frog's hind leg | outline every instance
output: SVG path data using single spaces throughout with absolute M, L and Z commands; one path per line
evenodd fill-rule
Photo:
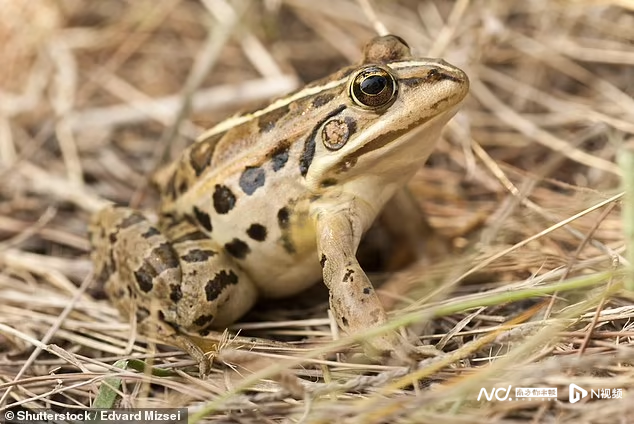
M 185 349 L 200 361 L 200 353 L 183 337 L 185 333 L 207 336 L 214 328 L 222 328 L 234 321 L 251 308 L 257 297 L 257 292 L 251 281 L 199 227 L 188 220 L 166 220 L 162 228 L 157 227 L 141 213 L 129 208 L 112 206 L 104 209 L 93 216 L 89 229 L 93 260 L 97 283 L 103 286 L 108 296 L 126 318 L 135 313 L 139 328 L 143 333 L 154 334 L 166 342 Z
M 189 331 L 204 336 L 212 329 L 223 329 L 238 319 L 252 307 L 257 299 L 257 289 L 250 278 L 216 242 L 195 223 L 194 219 L 176 219 L 166 216 L 163 221 L 165 234 L 172 242 L 172 246 L 178 253 L 183 275 L 180 290 L 176 297 L 181 296 L 176 308 L 182 326 L 186 326 Z M 213 317 L 207 316 L 207 313 L 214 313 Z M 212 311 L 211 305 L 216 309 Z

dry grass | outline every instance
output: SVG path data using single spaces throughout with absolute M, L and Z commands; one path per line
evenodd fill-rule
M 198 380 L 192 361 L 182 353 L 154 345 L 134 332 L 90 285 L 86 221 L 105 199 L 151 207 L 154 193 L 146 188 L 146 177 L 159 163 L 164 149 L 176 153 L 202 129 L 235 111 L 281 94 L 359 58 L 361 45 L 376 33 L 358 1 L 277 0 L 226 3 L 222 1 L 78 0 L 0 0 L 0 8 L 0 241 L 0 408 L 90 406 L 107 377 L 119 376 L 122 405 L 141 407 L 189 406 L 191 418 L 214 422 L 485 423 L 626 423 L 634 418 L 632 356 L 632 295 L 622 289 L 627 282 L 626 235 L 622 218 L 621 175 L 617 160 L 634 133 L 634 3 L 626 0 L 422 1 L 374 1 L 376 16 L 385 27 L 406 39 L 417 53 L 440 56 L 466 70 L 472 81 L 472 98 L 452 122 L 426 168 L 417 174 L 410 187 L 445 245 L 430 243 L 428 256 L 396 272 L 373 275 L 374 280 L 386 279 L 381 293 L 394 312 L 394 325 L 409 324 L 425 343 L 436 345 L 444 354 L 408 367 L 354 365 L 332 354 L 332 329 L 323 292 L 258 307 L 239 327 L 246 334 L 286 342 L 241 349 L 236 341 L 219 350 L 211 376 Z M 481 387 L 558 387 L 556 400 L 476 401 Z M 573 382 L 588 390 L 621 389 L 623 398 L 568 403 L 568 385 Z M 112 368 L 114 361 L 133 356 L 175 372 L 168 377 Z

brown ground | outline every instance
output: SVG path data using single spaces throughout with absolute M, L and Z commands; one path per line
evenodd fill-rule
M 293 343 L 290 349 L 260 347 L 249 353 L 234 343 L 220 349 L 211 376 L 200 381 L 190 358 L 179 352 L 133 337 L 129 326 L 90 284 L 86 221 L 103 199 L 152 205 L 154 192 L 142 189 L 166 141 L 176 153 L 205 127 L 242 108 L 251 107 L 358 59 L 361 46 L 377 32 L 358 1 L 326 0 L 235 1 L 227 11 L 225 1 L 147 0 L 0 0 L 0 389 L 0 408 L 88 406 L 109 386 L 119 387 L 122 405 L 141 407 L 189 406 L 194 421 L 224 422 L 383 423 L 617 423 L 634 422 L 632 356 L 632 294 L 625 291 L 633 230 L 622 225 L 634 208 L 620 196 L 623 173 L 627 182 L 632 166 L 616 164 L 628 156 L 627 142 L 634 133 L 634 3 L 627 0 L 422 1 L 410 0 L 372 2 L 380 24 L 406 39 L 418 54 L 440 56 L 466 70 L 472 81 L 471 99 L 450 125 L 427 167 L 410 184 L 437 235 L 424 258 L 396 272 L 372 274 L 374 281 L 388 280 L 381 291 L 399 323 L 405 324 L 446 354 L 410 367 L 353 365 L 326 353 L 332 336 L 323 289 L 288 301 L 260 306 L 239 325 L 244 334 Z M 481 388 L 508 387 L 555 387 L 559 392 L 556 400 L 476 401 Z M 204 62 L 202 83 L 195 87 L 198 102 L 181 127 L 184 138 L 169 137 L 194 61 Z M 570 382 L 589 390 L 621 389 L 622 399 L 567 401 Z M 118 359 L 135 357 L 177 372 L 164 376 L 111 367 Z M 231 24 L 236 10 L 244 15 L 238 24 Z

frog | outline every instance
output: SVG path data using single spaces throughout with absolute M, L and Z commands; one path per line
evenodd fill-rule
M 363 59 L 253 111 L 237 114 L 207 130 L 164 170 L 157 184 L 160 201 L 154 215 L 125 206 L 110 204 L 92 215 L 88 228 L 95 279 L 124 317 L 133 317 L 142 332 L 155 334 L 164 342 L 184 349 L 202 364 L 206 356 L 191 337 L 207 337 L 239 320 L 256 302 L 293 296 L 322 280 L 329 291 L 329 306 L 342 332 L 352 335 L 384 325 L 389 320 L 371 282 L 355 257 L 360 240 L 395 193 L 404 187 L 431 154 L 444 127 L 456 113 L 469 92 L 469 81 L 465 72 L 441 59 L 416 57 L 403 39 L 392 34 L 374 37 L 363 49 Z M 371 355 L 390 354 L 404 341 L 394 330 L 363 341 Z

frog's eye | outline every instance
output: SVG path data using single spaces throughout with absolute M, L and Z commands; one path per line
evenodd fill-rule
M 391 105 L 396 98 L 398 90 L 398 85 L 393 75 L 384 68 L 376 66 L 367 66 L 358 71 L 352 76 L 350 86 L 350 95 L 353 101 L 359 106 L 365 109 L 382 109 Z

